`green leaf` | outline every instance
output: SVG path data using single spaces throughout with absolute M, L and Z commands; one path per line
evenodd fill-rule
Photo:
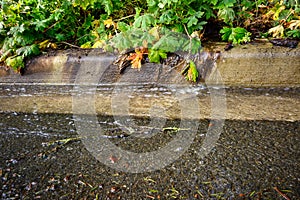
M 88 9 L 87 8 L 90 4 L 94 4 L 94 0 L 75 0 L 74 5 L 75 6 L 79 6 L 84 10 Z
M 220 31 L 221 34 L 223 34 L 222 37 L 223 42 L 224 41 L 228 41 L 229 37 L 230 36 L 232 32 L 232 28 L 227 27 L 223 27 Z
M 131 41 L 131 40 L 128 39 L 128 35 L 125 33 L 120 33 L 118 34 L 110 40 L 110 44 L 115 48 L 116 48 L 120 51 L 126 50 L 127 49 L 133 47 L 133 45 Z
M 193 17 L 190 17 L 187 25 L 188 28 L 192 26 L 197 24 L 198 20 L 195 16 L 191 16 Z
M 150 49 L 149 52 L 148 56 L 150 61 L 151 62 L 155 63 L 159 63 L 162 57 L 163 59 L 167 58 L 167 53 L 165 51 L 161 50 Z
M 249 42 L 251 41 L 250 35 L 251 37 L 251 33 L 249 32 L 245 29 L 240 27 L 233 28 L 223 27 L 225 28 L 221 29 L 220 33 L 224 35 L 222 35 L 222 40 L 226 41 L 231 42 L 234 44 L 239 44 Z
M 21 68 L 24 68 L 25 64 L 24 66 L 23 56 L 18 56 L 14 57 L 11 57 L 7 58 L 5 62 L 6 62 L 6 64 L 12 68 L 17 71 L 18 70 Z
M 155 25 L 155 19 L 152 14 L 146 14 L 141 16 L 140 16 L 135 20 L 134 25 L 133 23 L 134 28 L 141 28 L 145 30 L 150 27 L 150 26 Z
M 34 22 L 33 21 L 33 25 L 35 25 L 35 30 L 38 31 L 42 31 L 46 28 L 48 27 L 48 22 L 51 20 L 47 19 L 45 20 L 38 20 Z
M 224 21 L 226 23 L 231 23 L 233 22 L 235 17 L 235 13 L 233 9 L 231 8 L 226 7 L 221 9 L 220 9 L 218 13 L 218 17 Z
M 190 40 L 187 38 L 186 38 L 183 45 L 182 44 L 183 48 L 182 47 L 183 51 L 190 52 L 193 54 L 195 54 L 199 52 L 201 48 L 201 40 L 198 38 L 192 38 L 192 40 Z
M 40 54 L 40 52 L 39 48 L 37 44 L 33 44 L 33 45 L 22 47 L 16 50 L 16 54 L 19 56 L 22 56 L 23 58 L 32 56 Z
M 125 32 L 129 30 L 130 30 L 130 26 L 127 24 L 123 22 L 118 22 L 117 25 L 117 29 L 121 31 L 121 32 Z
M 159 20 L 159 23 L 166 24 L 171 24 L 175 22 L 177 19 L 178 21 L 178 18 L 173 10 L 168 10 L 163 13 L 162 14 Z
M 194 62 L 192 61 L 190 61 L 189 65 L 189 69 L 186 76 L 186 79 L 190 81 L 196 82 L 198 77 L 198 71 Z
M 286 33 L 287 36 L 290 37 L 296 38 L 300 39 L 300 29 L 294 29 L 296 30 L 291 30 Z
M 167 34 L 167 35 L 162 36 L 159 41 L 154 44 L 152 48 L 152 49 L 165 51 L 166 52 L 174 52 L 180 49 L 181 45 L 178 41 L 179 41 L 179 37 L 177 37 L 171 34 Z
M 66 38 L 67 37 L 63 34 L 59 33 L 55 35 L 56 40 L 59 42 L 64 41 Z
M 102 0 L 102 2 L 101 0 L 102 4 L 105 8 L 106 13 L 109 15 L 111 15 L 114 9 L 113 10 L 114 6 L 113 8 L 113 2 L 110 0 Z

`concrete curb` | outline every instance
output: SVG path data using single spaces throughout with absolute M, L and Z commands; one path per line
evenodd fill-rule
M 224 50 L 225 43 L 213 43 L 206 46 L 198 63 L 198 68 L 208 83 L 214 84 L 213 77 L 217 70 L 222 78 L 223 83 L 227 86 L 256 87 L 267 86 L 275 86 L 298 87 L 300 84 L 300 48 L 291 49 L 284 47 L 273 46 L 269 43 L 257 43 L 240 46 L 235 47 L 229 51 Z M 30 81 L 69 84 L 74 82 L 81 60 L 90 57 L 95 57 L 105 54 L 100 50 L 95 50 L 82 50 L 78 51 L 74 50 L 60 51 L 35 58 L 28 63 L 26 70 L 23 76 L 16 75 L 11 71 L 0 68 L 1 83 L 26 82 Z M 116 81 L 119 77 L 116 67 L 111 67 L 112 69 L 106 75 L 106 79 L 112 80 Z M 169 73 L 167 83 L 174 83 L 175 79 L 178 79 L 178 71 L 177 74 Z M 219 56 L 215 70 L 211 64 L 212 60 Z M 126 73 L 132 73 L 136 76 L 139 75 L 132 70 Z M 146 70 L 145 74 L 149 72 L 146 67 L 142 67 L 142 71 Z M 117 56 L 113 54 L 106 54 L 109 56 Z M 175 75 L 177 78 L 170 78 Z

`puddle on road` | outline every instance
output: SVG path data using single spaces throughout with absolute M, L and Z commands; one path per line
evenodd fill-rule
M 263 121 L 225 121 L 224 130 L 215 147 L 205 158 L 201 159 L 196 152 L 206 136 L 206 132 L 210 122 L 206 120 L 198 121 L 199 125 L 197 134 L 190 148 L 175 162 L 160 170 L 136 174 L 119 171 L 110 168 L 95 159 L 78 138 L 72 115 L 9 113 L 0 113 L 0 122 L 0 192 L 2 199 L 122 199 L 223 199 L 279 199 L 283 197 L 273 188 L 275 187 L 291 199 L 296 199 L 300 197 L 299 189 L 300 166 L 299 162 L 300 152 L 299 122 Z M 98 116 L 98 120 L 103 130 L 103 136 L 121 148 L 136 152 L 147 152 L 159 149 L 164 146 L 178 134 L 175 129 L 157 130 L 153 127 L 149 127 L 149 119 L 132 119 L 137 127 L 126 127 L 120 122 L 111 117 L 105 117 Z M 170 121 L 166 120 L 164 127 L 179 127 L 181 121 Z M 112 163 L 118 161 L 119 157 L 112 155 L 110 159 Z M 142 135 L 149 137 L 135 137 Z

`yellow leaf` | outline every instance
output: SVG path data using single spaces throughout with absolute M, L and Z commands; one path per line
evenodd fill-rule
M 57 49 L 57 44 L 55 43 L 51 43 L 50 46 L 52 49 Z
M 273 16 L 273 20 L 278 20 L 279 18 L 280 13 L 284 10 L 285 10 L 285 6 L 280 6 L 275 12 Z
M 92 23 L 93 27 L 99 27 L 100 25 L 100 21 L 98 20 L 94 20 Z
M 98 40 L 93 44 L 92 48 L 103 48 L 104 44 L 105 46 L 105 41 L 103 40 Z
M 42 49 L 46 49 L 48 46 L 50 42 L 49 40 L 44 40 L 44 41 L 39 43 L 39 48 Z
M 100 36 L 99 36 L 98 32 L 93 30 L 92 32 L 92 36 L 95 36 L 98 40 Z
M 284 29 L 283 25 L 279 25 L 275 27 L 274 27 L 270 29 L 269 29 L 268 33 L 272 34 L 273 37 L 277 37 L 281 38 L 279 37 L 284 37 Z
M 82 48 L 91 48 L 91 42 L 87 42 L 85 43 L 80 46 Z
M 110 28 L 111 26 L 116 27 L 116 23 L 110 18 L 111 19 L 104 20 L 104 25 L 107 27 L 105 28 Z

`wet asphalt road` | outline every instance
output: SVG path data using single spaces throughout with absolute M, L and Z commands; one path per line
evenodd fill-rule
M 163 169 L 152 172 L 138 173 L 128 173 L 112 169 L 95 159 L 78 138 L 72 115 L 50 114 L 0 113 L 0 199 L 300 199 L 300 132 L 299 121 L 292 122 L 272 121 L 250 121 L 226 120 L 221 136 L 212 151 L 205 158 L 200 158 L 195 151 L 203 141 L 207 128 L 212 125 L 208 120 L 200 120 L 196 137 L 188 150 L 177 160 Z M 98 116 L 98 120 L 102 124 L 105 135 L 118 136 L 109 139 L 118 146 L 135 152 L 150 151 L 164 145 L 179 133 L 172 131 L 160 131 L 152 138 L 139 138 L 128 136 L 112 118 Z M 164 127 L 179 127 L 179 121 L 167 121 Z M 147 123 L 145 119 L 135 119 L 138 124 Z M 118 162 L 119 157 L 110 157 L 112 163 Z M 71 139 L 66 143 L 66 137 Z

